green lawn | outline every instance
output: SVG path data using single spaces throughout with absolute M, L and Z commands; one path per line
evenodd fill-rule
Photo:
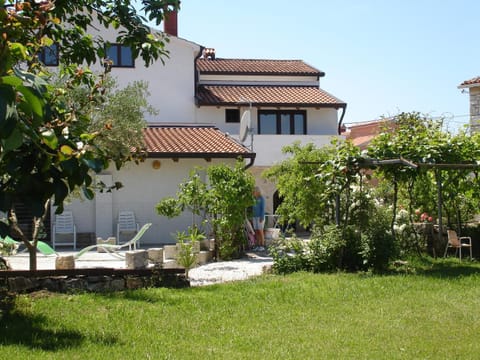
M 426 262 L 413 273 L 380 276 L 367 274 L 297 274 L 286 276 L 269 275 L 248 281 L 200 288 L 178 289 L 152 289 L 105 295 L 65 295 L 51 294 L 19 297 L 16 312 L 0 321 L 0 358 L 7 359 L 283 359 L 480 359 L 480 265 L 450 260 L 446 262 Z

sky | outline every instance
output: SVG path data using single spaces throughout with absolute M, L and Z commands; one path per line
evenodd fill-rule
M 347 108 L 344 123 L 369 121 L 404 112 L 416 111 L 434 117 L 444 117 L 447 129 L 454 130 L 468 123 L 469 105 L 468 94 L 457 87 L 463 81 L 480 75 L 480 23 L 478 19 L 480 11 L 480 0 L 289 0 L 182 0 L 178 20 L 178 36 L 206 47 L 216 48 L 216 57 L 225 58 L 266 59 L 300 59 L 326 73 L 320 80 L 320 87 L 347 103 Z

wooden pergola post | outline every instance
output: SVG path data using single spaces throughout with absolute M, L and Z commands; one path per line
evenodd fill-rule
M 437 168 L 436 170 L 435 168 L 435 176 L 437 184 L 437 204 L 438 210 L 437 208 L 438 222 L 439 228 L 438 237 L 439 243 L 440 245 L 443 241 L 443 228 L 442 209 L 443 205 L 442 190 L 442 181 L 441 170 Z M 433 245 L 433 253 L 435 259 L 436 257 L 436 251 L 434 243 Z

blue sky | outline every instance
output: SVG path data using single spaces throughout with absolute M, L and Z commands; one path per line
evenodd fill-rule
M 212 0 L 183 0 L 178 17 L 179 37 L 216 49 L 216 56 L 225 58 L 300 59 L 325 72 L 326 76 L 321 79 L 321 87 L 347 103 L 346 123 L 371 120 L 405 111 L 417 111 L 435 116 L 445 116 L 448 128 L 456 128 L 468 122 L 469 104 L 468 95 L 456 87 L 463 81 L 480 75 L 480 29 L 478 18 L 480 11 L 480 1 L 476 0 L 294 0 L 244 0 L 240 1 Z

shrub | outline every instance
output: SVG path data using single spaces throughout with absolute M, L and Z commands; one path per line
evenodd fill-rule
M 364 247 L 364 256 L 367 266 L 375 271 L 380 272 L 387 270 L 390 261 L 396 257 L 398 252 L 395 244 L 395 240 L 391 232 L 390 225 L 390 215 L 386 208 L 378 207 L 375 211 L 374 216 L 371 217 L 368 228 L 362 236 L 364 237 L 362 243 Z
M 288 239 L 282 238 L 273 244 L 270 251 L 272 255 L 274 263 L 273 268 L 275 272 L 283 274 L 299 271 L 311 271 L 315 272 L 334 271 L 339 269 L 354 270 L 358 270 L 363 262 L 361 257 L 360 236 L 351 229 L 347 231 L 348 236 L 344 237 L 341 229 L 333 225 L 329 225 L 321 229 L 315 228 L 312 233 L 311 239 L 307 241 L 295 238 Z
M 342 253 L 346 243 L 342 236 L 341 229 L 333 225 L 329 225 L 322 229 L 316 228 L 313 230 L 311 240 L 309 244 L 309 248 L 311 252 L 311 258 L 312 270 L 316 272 L 327 271 L 331 271 L 341 267 L 342 259 Z
M 270 248 L 270 253 L 273 259 L 273 271 L 279 274 L 286 274 L 301 271 L 310 271 L 311 269 L 308 251 L 303 240 L 299 239 L 295 237 L 289 238 L 281 237 L 273 242 Z
M 423 247 L 424 249 L 423 239 L 417 232 L 414 226 L 411 222 L 410 218 L 410 214 L 406 210 L 402 209 L 397 213 L 395 220 L 394 229 L 396 236 L 398 250 L 401 255 L 405 256 L 420 252 Z M 421 215 L 423 215 L 427 219 L 430 217 L 425 213 Z
M 343 229 L 334 225 L 330 225 L 320 228 L 314 228 L 309 242 L 295 238 L 289 239 L 282 238 L 272 244 L 270 251 L 274 262 L 273 268 L 275 272 L 283 274 L 299 271 L 307 271 L 320 272 L 341 270 L 356 271 L 372 269 L 378 272 L 386 270 L 391 260 L 396 256 L 397 252 L 393 237 L 390 230 L 390 220 L 386 209 L 380 208 L 373 211 L 366 230 L 362 233 L 355 226 L 350 225 Z

